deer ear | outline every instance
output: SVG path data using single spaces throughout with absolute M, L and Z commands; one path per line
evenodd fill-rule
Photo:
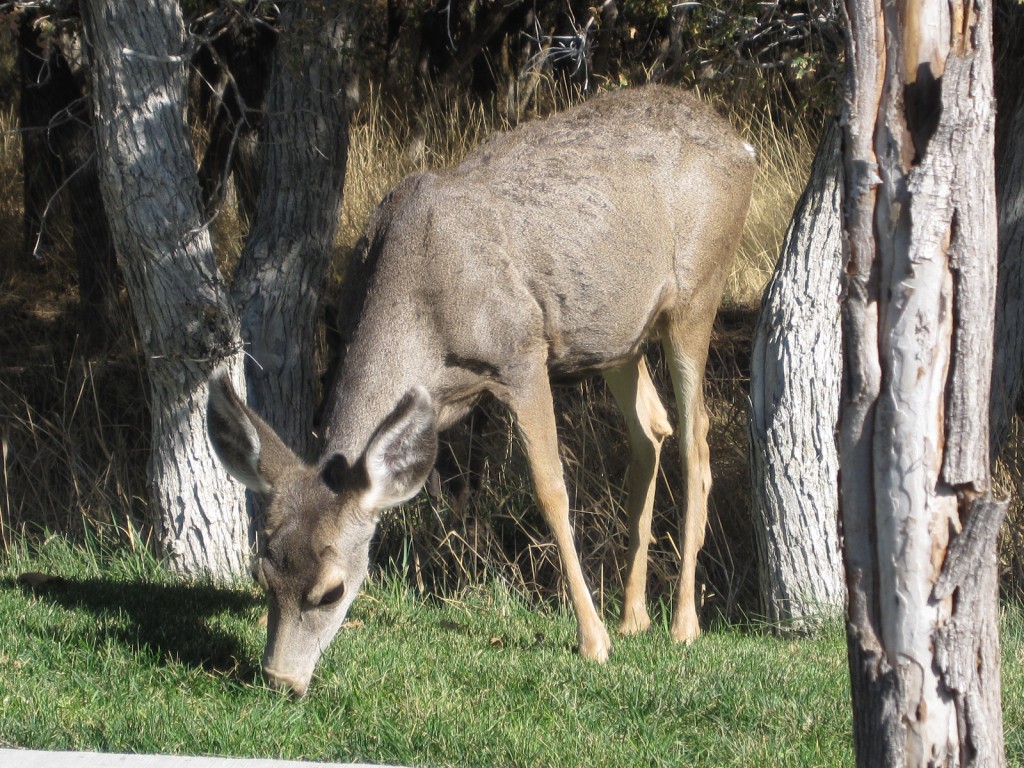
M 420 385 L 406 393 L 392 412 L 376 430 L 363 456 L 363 461 L 368 483 L 363 500 L 364 505 L 369 508 L 382 509 L 397 505 L 413 497 L 422 487 L 435 463 L 438 444 L 436 418 L 429 393 Z
M 221 374 L 210 381 L 207 414 L 208 433 L 215 452 L 228 473 L 252 491 L 260 493 L 270 493 L 283 475 L 301 462 L 271 428 L 240 400 L 226 374 Z

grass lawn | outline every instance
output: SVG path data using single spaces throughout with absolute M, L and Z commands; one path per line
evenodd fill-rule
M 575 634 L 571 615 L 556 610 L 532 611 L 499 587 L 482 588 L 456 601 L 419 601 L 395 580 L 379 579 L 357 600 L 350 621 L 323 659 L 308 698 L 297 702 L 263 687 L 257 670 L 265 633 L 258 627 L 262 596 L 247 584 L 229 588 L 173 580 L 147 557 L 101 544 L 72 548 L 56 537 L 31 551 L 17 544 L 0 560 L 0 745 L 37 748 L 271 757 L 421 765 L 554 766 L 696 765 L 701 766 L 837 766 L 853 764 L 844 637 L 838 627 L 817 641 L 782 640 L 733 626 L 712 631 L 688 649 L 672 645 L 663 629 L 641 638 L 619 639 L 607 666 L 586 663 L 571 652 Z M 1023 764 L 1024 618 L 1016 609 L 1004 621 L 1004 698 L 1009 765 Z M 18 576 L 31 570 L 60 578 L 33 587 L 17 583 Z

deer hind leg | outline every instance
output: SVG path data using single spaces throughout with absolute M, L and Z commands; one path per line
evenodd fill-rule
M 630 444 L 630 461 L 627 473 L 627 520 L 629 535 L 624 603 L 618 632 L 627 635 L 645 632 L 651 624 L 646 605 L 648 549 L 651 538 L 652 516 L 656 482 L 662 443 L 672 431 L 667 414 L 650 377 L 645 357 L 641 355 L 635 360 L 605 373 L 605 379 L 626 421 Z
M 695 600 L 697 555 L 704 542 L 707 519 L 707 501 L 711 485 L 710 454 L 707 439 L 710 423 L 704 404 L 703 393 L 704 370 L 707 356 L 707 343 L 710 333 L 710 321 L 706 333 L 693 333 L 700 328 L 700 323 L 670 322 L 661 336 L 669 365 L 679 417 L 679 446 L 686 485 L 686 507 L 683 515 L 680 571 L 677 589 L 676 608 L 671 630 L 673 638 L 678 642 L 691 642 L 701 633 Z
M 555 540 L 578 624 L 579 651 L 582 656 L 601 662 L 607 660 L 611 647 L 609 635 L 596 609 L 583 573 L 570 525 L 568 499 L 558 445 L 554 409 L 546 365 L 540 364 L 524 385 L 505 398 L 515 415 L 519 431 L 524 443 L 538 504 Z

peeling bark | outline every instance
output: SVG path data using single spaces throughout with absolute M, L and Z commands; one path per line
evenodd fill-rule
M 848 634 L 859 766 L 1003 765 L 998 666 L 994 568 L 997 525 L 972 523 L 979 510 L 999 509 L 989 498 L 988 413 L 996 260 L 990 5 L 986 1 L 953 5 L 929 0 L 912 6 L 850 0 L 845 150 L 847 259 L 843 314 L 847 379 L 840 436 L 842 522 L 849 603 Z M 963 673 L 964 648 L 987 649 L 974 677 Z M 976 578 L 958 582 L 946 573 L 962 572 L 964 556 Z

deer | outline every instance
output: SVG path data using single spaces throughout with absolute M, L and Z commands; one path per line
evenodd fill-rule
M 626 477 L 629 539 L 619 633 L 630 635 L 650 629 L 646 587 L 654 492 L 662 445 L 673 429 L 646 364 L 646 345 L 660 340 L 672 383 L 686 487 L 672 638 L 688 644 L 701 633 L 695 598 L 697 555 L 704 542 L 711 474 L 703 380 L 713 323 L 743 229 L 757 163 L 756 153 L 712 107 L 680 89 L 652 85 L 594 96 L 580 105 L 492 137 L 451 169 L 416 173 L 402 180 L 372 213 L 349 270 L 347 347 L 328 396 L 319 460 L 309 464 L 298 457 L 237 395 L 227 374 L 214 375 L 209 391 L 208 426 L 212 446 L 229 475 L 269 500 L 253 574 L 268 596 L 268 639 L 261 667 L 270 687 L 305 696 L 321 654 L 337 634 L 368 572 L 370 543 L 384 511 L 412 499 L 424 485 L 438 455 L 438 434 L 461 419 L 483 397 L 493 397 L 510 409 L 526 455 L 536 502 L 555 543 L 577 624 L 579 656 L 601 663 L 610 657 L 611 639 L 592 598 L 574 541 L 553 406 L 552 382 L 601 374 L 626 422 L 630 457 Z

